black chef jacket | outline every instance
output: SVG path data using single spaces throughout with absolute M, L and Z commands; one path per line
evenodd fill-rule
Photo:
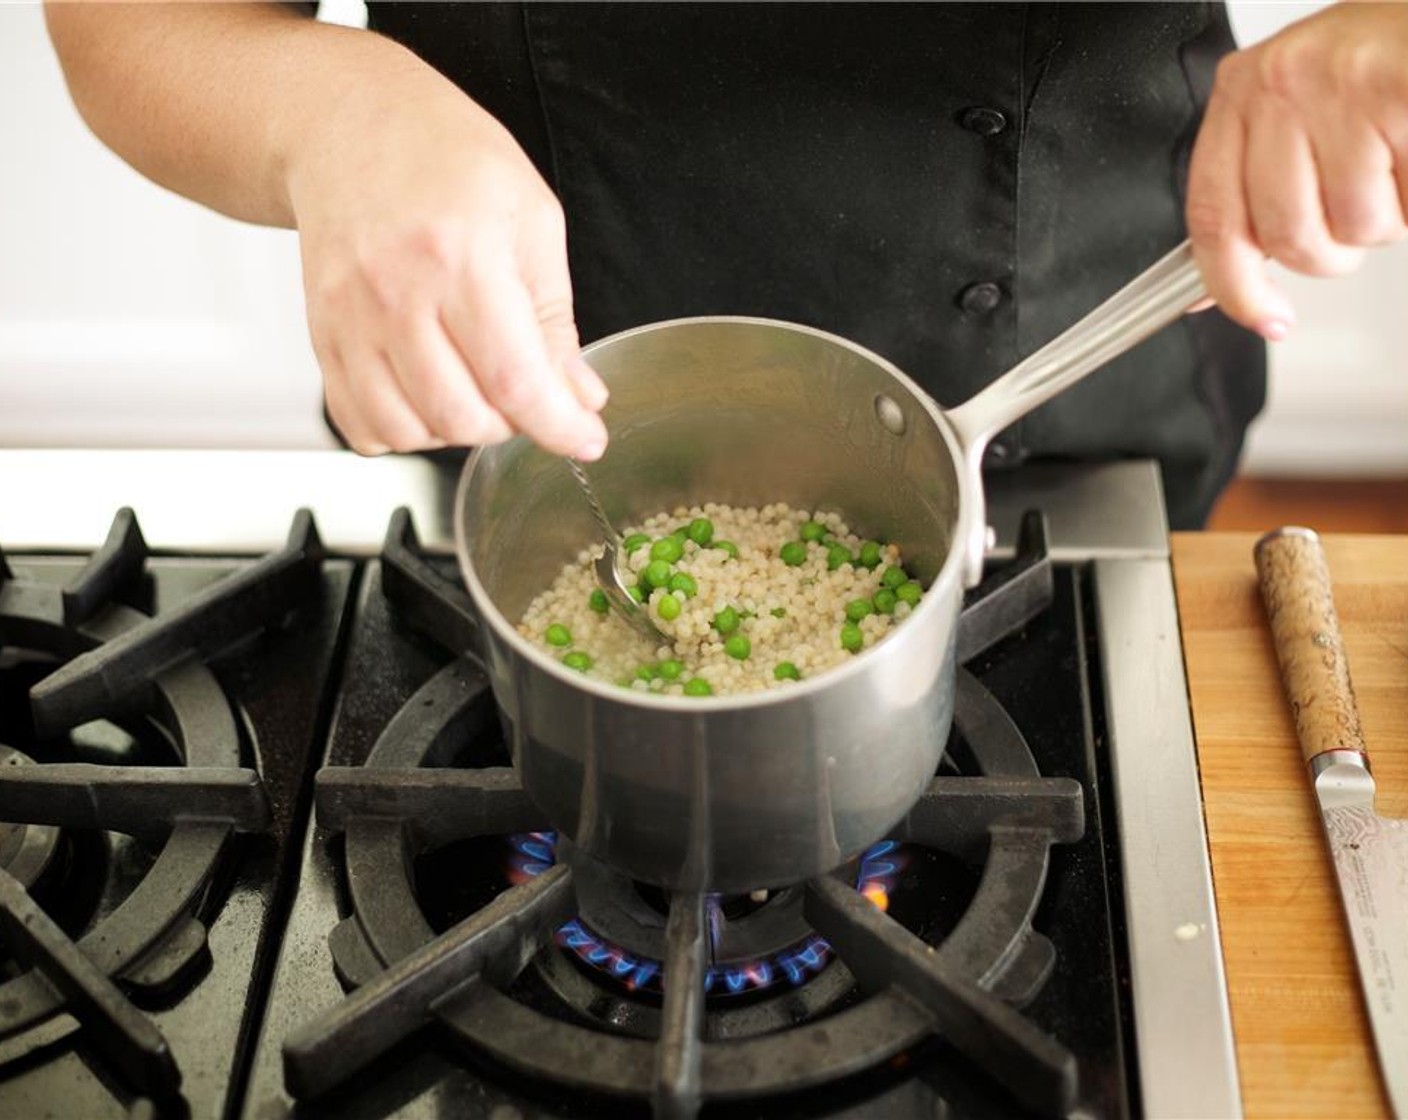
M 1184 237 L 1181 183 L 1214 63 L 1233 44 L 1222 7 L 1204 4 L 372 4 L 370 26 L 406 45 L 450 78 L 510 129 L 565 206 L 577 320 L 584 342 L 646 322 L 692 315 L 742 314 L 793 320 L 845 336 L 892 360 L 945 406 L 954 406 L 1064 328 Z M 1035 458 L 1158 457 L 1174 527 L 1199 525 L 1234 468 L 1245 427 L 1264 402 L 1265 352 L 1258 339 L 1211 311 L 1172 326 L 1009 429 L 989 449 L 990 470 Z

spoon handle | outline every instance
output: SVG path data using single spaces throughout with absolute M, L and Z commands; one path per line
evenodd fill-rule
M 619 558 L 623 545 L 622 539 L 607 516 L 590 481 L 580 463 L 572 457 L 565 457 L 570 469 L 582 491 L 605 539 L 605 548 L 594 563 L 598 584 L 617 614 L 639 633 L 659 643 L 668 643 L 669 639 L 653 622 L 648 614 L 630 596 L 625 577 L 619 565 Z
M 587 475 L 579 462 L 571 457 L 567 457 L 567 462 L 572 473 L 587 499 L 590 508 L 604 536 L 614 551 L 619 550 L 620 538 L 607 516 Z

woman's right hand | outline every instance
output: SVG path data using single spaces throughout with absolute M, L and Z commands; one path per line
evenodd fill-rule
M 331 417 L 354 450 L 367 454 L 495 443 L 520 432 L 550 451 L 593 461 L 604 452 L 608 435 L 598 413 L 607 398 L 606 387 L 580 356 L 567 260 L 564 216 L 555 196 L 508 132 L 440 75 L 409 58 L 402 80 L 353 90 L 325 119 L 309 126 L 287 169 L 288 194 L 300 236 L 309 323 Z

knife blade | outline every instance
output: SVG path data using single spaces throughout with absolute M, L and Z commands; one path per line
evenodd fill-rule
M 1382 1076 L 1393 1113 L 1401 1119 L 1408 1115 L 1408 821 L 1379 815 L 1374 808 L 1375 787 L 1332 596 L 1328 567 L 1318 536 L 1311 530 L 1290 525 L 1264 535 L 1253 549 L 1259 582 L 1281 672 L 1332 857 Z

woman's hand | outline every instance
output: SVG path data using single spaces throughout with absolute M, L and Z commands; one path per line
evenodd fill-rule
M 1338 5 L 1292 25 L 1266 41 L 1223 58 L 1192 157 L 1186 217 L 1195 253 L 1212 298 L 1232 318 L 1272 340 L 1283 338 L 1295 323 L 1290 301 L 1266 272 L 1267 256 L 1296 272 L 1321 276 L 1344 274 L 1359 266 L 1365 248 L 1398 241 L 1408 230 L 1408 4 Z
M 353 448 L 365 454 L 494 443 L 521 431 L 549 450 L 590 460 L 600 457 L 608 437 L 598 413 L 608 395 L 602 382 L 580 357 L 568 270 L 563 214 L 557 200 L 507 131 L 439 75 L 411 59 L 402 76 L 353 93 L 317 128 L 310 128 L 288 166 L 288 193 L 301 241 L 309 323 L 331 417 Z
M 511 136 L 444 77 L 396 43 L 379 35 L 315 22 L 305 9 L 283 4 L 92 5 L 59 3 L 45 11 L 76 104 L 95 133 L 132 165 L 161 184 L 242 220 L 299 228 L 313 342 L 323 370 L 330 414 L 353 446 L 363 453 L 488 443 L 521 431 L 551 450 L 596 459 L 607 444 L 599 415 L 607 390 L 578 354 L 561 209 Z

